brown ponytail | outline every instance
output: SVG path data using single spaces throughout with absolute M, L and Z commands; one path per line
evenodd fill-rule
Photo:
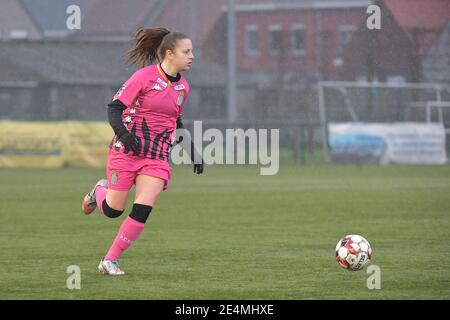
M 140 67 L 143 67 L 154 62 L 157 59 L 160 63 L 164 58 L 167 50 L 175 51 L 176 44 L 177 40 L 189 38 L 185 35 L 177 32 L 172 32 L 165 28 L 139 28 L 132 37 L 133 47 L 127 54 L 127 63 L 139 63 Z

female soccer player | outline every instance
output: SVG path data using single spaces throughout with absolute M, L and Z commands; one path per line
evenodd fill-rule
M 183 127 L 181 117 L 184 104 L 189 93 L 189 86 L 186 79 L 179 73 L 190 69 L 194 58 L 191 40 L 184 34 L 170 31 L 164 28 L 145 29 L 141 27 L 133 37 L 134 46 L 128 53 L 128 62 L 140 64 L 142 68 L 133 74 L 113 97 L 112 102 L 108 104 L 108 118 L 115 134 L 110 146 L 106 170 L 107 179 L 99 180 L 92 190 L 83 198 L 82 208 L 86 215 L 92 213 L 96 207 L 108 218 L 118 218 L 124 211 L 129 191 L 135 183 L 135 198 L 131 213 L 123 222 L 110 248 L 99 264 L 98 271 L 103 274 L 118 276 L 124 274 L 117 262 L 121 255 L 138 237 L 143 230 L 145 223 L 161 192 L 167 189 L 170 181 L 171 173 L 169 162 L 170 153 L 175 136 L 176 129 Z M 200 175 L 203 171 L 203 160 L 194 164 L 194 172 Z M 191 141 L 190 159 L 194 159 L 194 149 Z M 150 65 L 156 60 L 161 63 Z

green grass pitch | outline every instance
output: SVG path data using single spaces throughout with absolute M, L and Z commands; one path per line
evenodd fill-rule
M 63 169 L 0 169 L 0 258 L 2 270 L 0 277 L 0 299 L 450 299 L 450 166 L 391 166 L 387 167 L 327 166 L 281 166 L 278 176 L 260 176 L 257 166 L 223 166 L 207 167 L 203 176 L 194 175 L 190 166 L 175 167 L 170 188 L 162 195 L 138 241 L 121 257 L 121 267 L 127 272 L 126 276 L 116 278 L 98 275 L 96 270 L 99 260 L 109 247 L 125 215 L 112 221 L 96 212 L 87 217 L 79 210 L 82 197 L 103 174 L 104 170 L 75 168 Z M 369 240 L 374 252 L 372 263 L 381 269 L 381 289 L 369 290 L 365 284 L 369 276 L 366 271 L 350 272 L 343 269 L 335 262 L 335 245 L 342 236 L 352 233 L 361 234 Z M 78 265 L 81 270 L 81 290 L 69 290 L 66 286 L 69 265 Z M 130 212 L 131 198 L 126 212 Z

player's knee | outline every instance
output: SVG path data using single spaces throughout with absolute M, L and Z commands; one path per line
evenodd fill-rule
M 152 210 L 152 206 L 145 205 L 136 203 L 133 206 L 132 213 L 131 211 L 130 217 L 139 222 L 144 223 L 146 222 Z
M 106 216 L 110 218 L 116 218 L 120 216 L 124 211 L 125 210 L 117 210 L 110 207 L 109 206 L 106 200 L 107 199 L 105 199 L 102 204 L 102 210 L 105 215 Z

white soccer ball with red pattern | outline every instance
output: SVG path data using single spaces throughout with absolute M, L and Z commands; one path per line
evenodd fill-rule
M 370 261 L 372 257 L 372 249 L 368 241 L 363 237 L 359 235 L 347 235 L 338 242 L 336 246 L 336 259 L 337 263 L 346 269 L 354 271 L 360 270 L 364 268 Z

